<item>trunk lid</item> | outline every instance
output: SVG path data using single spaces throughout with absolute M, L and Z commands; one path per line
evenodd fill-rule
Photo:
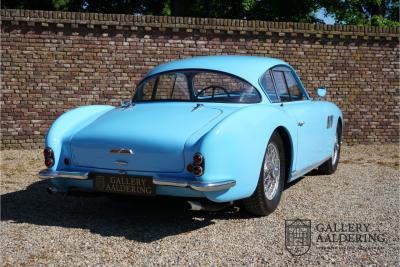
M 127 108 L 117 108 L 108 112 L 86 127 L 76 133 L 71 140 L 71 147 L 73 164 L 85 167 L 142 171 L 167 172 L 181 172 L 184 168 L 184 157 L 183 152 L 186 140 L 195 132 L 208 123 L 218 117 L 223 113 L 222 109 L 202 106 L 197 108 L 195 103 L 149 103 L 147 104 L 140 104 Z M 114 153 L 119 149 L 125 149 L 124 153 Z M 130 149 L 134 154 L 127 153 Z

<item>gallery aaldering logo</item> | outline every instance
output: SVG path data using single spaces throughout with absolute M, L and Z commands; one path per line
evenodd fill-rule
M 305 254 L 310 249 L 311 243 L 311 220 L 306 220 L 297 219 L 293 220 L 285 220 L 285 244 L 286 248 L 291 254 L 295 256 L 299 256 Z
M 384 249 L 379 245 L 387 241 L 386 240 L 385 235 L 373 229 L 370 223 L 344 223 L 340 222 L 326 223 L 313 223 L 314 228 L 312 228 L 311 220 L 299 219 L 293 220 L 285 220 L 285 248 L 294 256 L 299 256 L 308 252 L 312 243 L 315 244 L 317 249 L 371 249 Z

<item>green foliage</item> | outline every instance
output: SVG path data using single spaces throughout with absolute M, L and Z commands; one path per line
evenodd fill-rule
M 344 24 L 364 25 L 381 26 L 400 26 L 399 19 L 399 2 L 396 0 L 321 0 L 320 3 L 326 10 L 326 15 L 333 15 L 337 23 Z
M 70 2 L 70 0 L 52 0 L 52 5 L 53 5 L 55 10 L 61 10 L 66 11 L 68 10 L 68 6 Z
M 318 2 L 314 0 L 304 0 L 300 1 L 296 0 L 286 0 L 270 1 L 264 0 L 266 1 L 256 1 L 250 13 L 249 18 L 254 19 L 274 21 L 284 21 L 307 22 L 319 22 L 315 16 L 315 12 L 320 8 Z
M 397 21 L 389 19 L 379 15 L 373 15 L 371 19 L 372 20 L 368 22 L 367 25 L 380 26 L 400 26 L 400 23 L 397 19 Z
M 250 19 L 274 21 L 315 22 L 323 23 L 316 18 L 316 12 L 322 8 L 325 10 L 325 14 L 335 17 L 336 23 L 345 24 L 386 26 L 400 26 L 399 19 L 399 4 L 398 0 L 189 0 L 86 0 L 3 0 L 1 4 L 2 8 L 13 8 L 70 11 L 112 13 L 138 14 L 176 16 L 206 17 L 215 18 Z

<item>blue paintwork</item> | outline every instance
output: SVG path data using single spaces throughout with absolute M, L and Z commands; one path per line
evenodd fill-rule
M 317 88 L 317 95 L 320 97 L 325 97 L 327 92 L 326 88 L 322 87 L 318 87 L 320 88 Z
M 186 140 L 195 132 L 211 121 L 226 116 L 227 112 L 223 113 L 223 108 L 214 108 L 208 107 L 192 112 L 193 103 L 165 103 L 161 104 L 136 105 L 130 108 L 120 108 L 112 110 L 100 118 L 93 124 L 87 126 L 74 136 L 71 142 L 72 158 L 75 164 L 109 169 L 115 168 L 114 161 L 119 160 L 127 161 L 128 165 L 120 166 L 124 170 L 149 171 L 162 172 L 181 172 L 184 168 L 184 158 L 182 157 Z M 126 155 L 110 154 L 109 149 L 126 147 L 134 148 L 135 156 Z M 136 138 L 131 138 L 133 132 Z M 91 157 L 94 152 L 96 157 Z
M 50 128 L 45 145 L 54 149 L 56 162 L 52 170 L 91 171 L 114 173 L 123 170 L 132 175 L 144 175 L 156 177 L 172 177 L 194 181 L 217 181 L 236 180 L 236 185 L 228 190 L 213 192 L 199 192 L 191 189 L 162 186 L 157 186 L 156 194 L 189 197 L 205 197 L 216 202 L 230 201 L 248 197 L 255 191 L 267 144 L 273 132 L 279 128 L 289 133 L 292 152 L 289 180 L 294 180 L 312 166 L 332 156 L 336 127 L 339 117 L 343 123 L 341 110 L 332 103 L 307 99 L 302 101 L 279 103 L 270 102 L 259 82 L 260 77 L 269 69 L 277 65 L 289 66 L 294 71 L 286 62 L 277 59 L 241 56 L 215 56 L 211 57 L 199 57 L 172 62 L 158 66 L 149 72 L 144 79 L 159 73 L 179 69 L 205 69 L 226 72 L 246 80 L 258 90 L 262 96 L 262 102 L 255 104 L 202 103 L 203 107 L 193 112 L 196 103 L 179 102 L 139 103 L 129 108 L 115 108 L 111 106 L 87 106 L 72 110 L 59 117 Z M 59 191 L 65 191 L 72 186 L 88 190 L 92 189 L 92 181 L 65 179 L 52 179 L 52 183 Z M 196 177 L 185 169 L 196 152 L 202 153 L 206 160 L 205 171 L 201 177 Z M 110 148 L 132 148 L 135 152 L 134 156 L 108 154 Z M 327 115 L 333 115 L 334 121 L 333 127 L 327 128 Z M 123 166 L 116 166 L 113 162 L 117 160 L 123 160 L 129 163 Z M 64 166 L 63 161 L 65 157 L 72 159 L 72 165 Z M 301 121 L 305 124 L 301 127 L 297 124 Z
M 46 139 L 46 147 L 51 147 L 54 152 L 55 158 L 55 165 L 50 169 L 55 170 L 65 169 L 64 162 L 59 160 L 60 158 L 69 157 L 71 156 L 70 147 L 70 140 L 73 135 L 80 130 L 86 126 L 94 122 L 95 120 L 108 111 L 112 110 L 115 107 L 103 105 L 93 105 L 91 106 L 87 106 L 81 107 L 71 110 L 64 114 L 59 117 L 52 125 L 48 132 Z

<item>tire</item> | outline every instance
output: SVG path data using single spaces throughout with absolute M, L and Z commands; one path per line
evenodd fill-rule
M 250 213 L 257 216 L 264 216 L 273 212 L 279 204 L 284 185 L 286 168 L 285 167 L 285 153 L 282 139 L 279 134 L 275 132 L 271 137 L 268 143 L 261 168 L 257 186 L 255 191 L 252 196 L 244 200 L 242 204 L 245 210 Z M 272 160 L 270 159 L 279 159 L 279 170 L 273 171 L 271 167 L 278 165 L 276 160 Z M 276 165 L 268 165 L 274 163 Z M 278 150 L 274 152 L 271 150 Z
M 318 171 L 320 174 L 327 175 L 333 174 L 336 170 L 338 166 L 340 156 L 341 144 L 341 127 L 339 123 L 336 130 L 336 136 L 334 145 L 333 150 L 332 157 L 328 160 L 318 167 Z

